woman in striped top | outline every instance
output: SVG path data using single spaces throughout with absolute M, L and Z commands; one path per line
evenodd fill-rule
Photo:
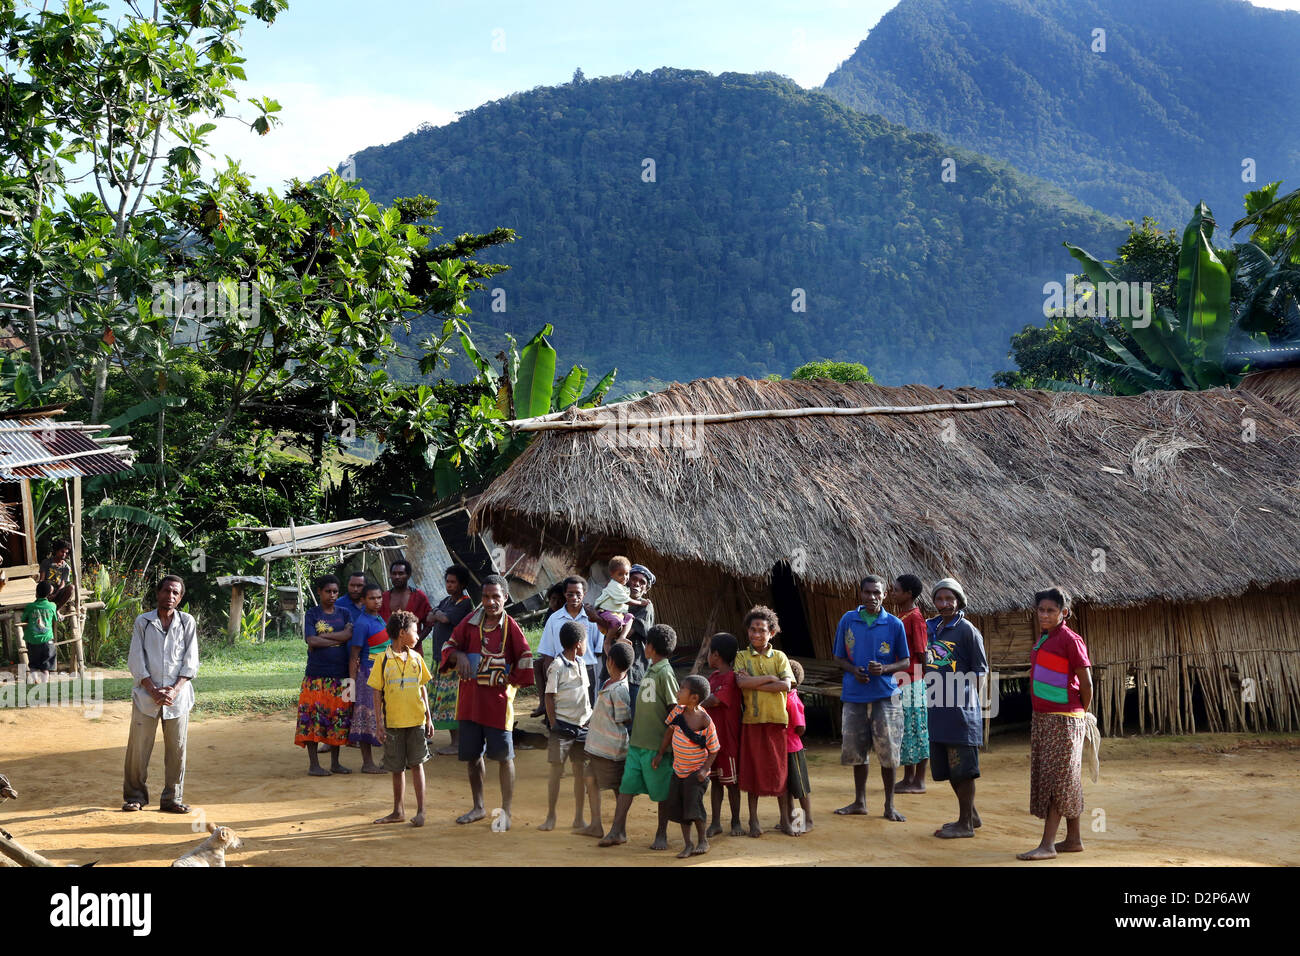
M 657 769 L 670 743 L 673 750 L 673 772 L 667 802 L 669 820 L 681 824 L 684 848 L 678 859 L 707 853 L 709 849 L 705 828 L 707 819 L 704 803 L 704 796 L 711 768 L 720 748 L 715 726 L 709 715 L 700 705 L 710 694 L 708 680 L 700 675 L 691 675 L 683 679 L 677 695 L 678 704 L 670 712 L 665 721 L 667 729 L 658 752 L 652 761 L 652 767 Z M 696 843 L 692 844 L 690 834 L 692 822 L 696 828 Z
M 1040 845 L 1017 856 L 1019 860 L 1034 861 L 1054 858 L 1058 852 L 1081 852 L 1080 819 L 1084 808 L 1082 784 L 1082 756 L 1092 689 L 1090 662 L 1084 640 L 1064 623 L 1069 613 L 1069 598 L 1061 588 L 1051 587 L 1034 594 L 1040 635 L 1031 655 L 1031 698 L 1032 702 L 1030 812 L 1045 821 Z M 1055 842 L 1058 828 L 1064 817 L 1068 832 L 1064 842 Z

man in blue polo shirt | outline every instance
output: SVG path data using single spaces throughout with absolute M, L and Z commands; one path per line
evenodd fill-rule
M 904 723 L 902 706 L 894 673 L 908 669 L 910 654 L 903 622 L 883 608 L 885 585 L 881 577 L 869 575 L 860 584 L 861 606 L 841 617 L 834 642 L 834 658 L 844 671 L 842 687 L 842 764 L 854 767 L 855 802 L 834 811 L 841 815 L 867 815 L 866 794 L 870 754 L 873 749 L 879 760 L 885 795 L 884 818 L 898 823 L 905 819 L 894 807 L 895 768 L 899 765 Z

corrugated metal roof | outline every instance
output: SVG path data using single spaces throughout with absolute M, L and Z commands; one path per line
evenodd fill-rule
M 349 521 L 323 526 L 308 526 L 296 529 L 296 540 L 284 540 L 291 529 L 275 529 L 267 534 L 273 543 L 268 547 L 254 551 L 253 555 L 265 561 L 364 543 L 390 536 L 406 537 L 396 533 L 387 521 L 379 520 L 352 519 Z M 305 533 L 322 527 L 334 529 L 315 533 Z M 333 527 L 339 524 L 345 524 L 342 528 Z
M 103 428 L 74 421 L 59 422 L 47 417 L 23 418 L 0 418 L 0 480 L 13 482 L 33 478 L 64 479 L 116 473 L 131 467 L 135 456 L 123 439 L 108 438 L 97 440 L 93 434 Z

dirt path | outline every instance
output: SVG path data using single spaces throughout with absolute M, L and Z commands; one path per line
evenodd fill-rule
M 292 727 L 287 716 L 208 719 L 191 725 L 185 800 L 211 821 L 234 827 L 246 843 L 230 862 L 242 865 L 475 864 L 688 865 L 647 849 L 655 821 L 653 804 L 639 797 L 629 821 L 630 844 L 606 850 L 563 829 L 547 834 L 535 830 L 545 814 L 545 753 L 536 749 L 519 753 L 514 830 L 492 834 L 484 824 L 458 828 L 451 820 L 469 806 L 464 768 L 455 758 L 437 757 L 429 762 L 428 825 L 421 831 L 370 824 L 392 806 L 389 776 L 307 777 L 304 753 L 291 745 Z M 1171 740 L 1156 738 L 1104 741 L 1101 781 L 1085 784 L 1088 808 L 1083 831 L 1088 851 L 1046 865 L 1300 865 L 1300 829 L 1294 826 L 1294 795 L 1300 788 L 1300 739 L 1245 746 L 1226 735 Z M 131 815 L 118 811 L 129 703 L 109 703 L 97 720 L 69 708 L 0 711 L 0 768 L 20 791 L 20 799 L 0 806 L 0 824 L 26 845 L 59 863 L 100 861 L 100 865 L 165 865 L 198 841 L 190 820 L 147 810 Z M 879 818 L 882 791 L 874 768 L 868 793 L 871 818 L 836 818 L 829 810 L 851 801 L 851 773 L 839 766 L 836 746 L 813 747 L 809 757 L 816 830 L 796 840 L 770 831 L 759 840 L 719 837 L 711 854 L 691 860 L 691 865 L 852 864 L 1017 864 L 1013 855 L 1036 844 L 1041 824 L 1027 813 L 1028 745 L 1025 737 L 999 738 L 984 757 L 977 804 L 986 823 L 975 840 L 938 841 L 929 834 L 955 815 L 955 801 L 946 785 L 931 784 L 929 794 L 897 798 L 908 822 L 894 825 Z M 571 820 L 571 792 L 567 778 L 560 801 L 560 820 Z M 151 787 L 162 780 L 161 740 L 150 773 Z M 761 803 L 764 826 L 776 822 L 775 800 Z M 1105 811 L 1105 832 L 1090 832 L 1094 808 Z M 488 809 L 496 804 L 495 768 L 489 764 Z M 674 854 L 681 845 L 676 826 L 669 831 Z M 344 764 L 359 769 L 359 754 L 350 752 Z M 603 801 L 606 826 L 612 815 L 612 800 Z

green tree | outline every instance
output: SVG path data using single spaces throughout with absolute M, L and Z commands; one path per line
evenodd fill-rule
M 24 299 L 31 370 L 11 368 L 13 389 L 34 400 L 55 367 L 76 414 L 121 431 L 131 426 L 141 463 L 128 479 L 87 485 L 103 496 L 86 513 L 112 526 L 97 538 L 130 566 L 148 568 L 161 541 L 168 561 L 180 562 L 181 527 L 197 534 L 205 518 L 187 509 L 190 502 L 223 495 L 260 508 L 264 516 L 317 510 L 322 489 L 302 496 L 301 468 L 279 463 L 288 435 L 310 435 L 307 472 L 321 474 L 324 435 L 358 443 L 366 433 L 413 436 L 439 448 L 447 443 L 449 409 L 428 386 L 396 380 L 389 368 L 435 373 L 452 359 L 453 319 L 467 314 L 466 295 L 504 267 L 473 261 L 477 250 L 514 239 L 508 229 L 435 243 L 437 203 L 422 197 L 396 200 L 381 209 L 361 187 L 332 174 L 278 191 L 254 189 L 235 163 L 203 179 L 207 136 L 234 112 L 233 82 L 244 78 L 236 37 L 248 17 L 270 24 L 285 0 L 160 0 L 146 16 L 133 4 L 114 22 L 103 17 L 104 7 L 71 0 L 62 9 L 16 14 L 13 3 L 0 0 L 5 37 L 0 87 L 5 151 L 0 186 L 0 272 Z M 442 327 L 411 354 L 393 336 L 417 315 L 443 317 Z M 254 98 L 251 132 L 269 133 L 278 104 Z M 284 487 L 284 508 L 269 503 L 267 481 L 292 472 L 296 483 Z M 243 523 L 246 510 L 207 509 Z M 113 538 L 133 535 L 133 543 L 118 549 Z
M 874 383 L 875 379 L 866 366 L 860 363 L 822 359 L 805 363 L 794 370 L 791 375 L 792 380 L 830 379 L 841 382 L 861 382 Z

